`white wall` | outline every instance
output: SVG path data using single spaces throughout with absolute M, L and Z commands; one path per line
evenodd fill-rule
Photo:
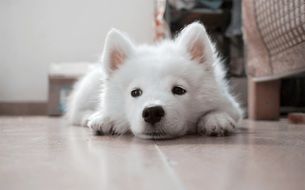
M 153 38 L 153 0 L 63 0 L 0 0 L 0 101 L 7 101 L 11 102 L 20 101 L 47 101 L 47 77 L 48 67 L 51 62 L 66 62 L 97 61 L 102 50 L 105 35 L 111 27 L 115 27 L 126 32 L 137 42 L 142 43 L 144 42 L 151 43 Z

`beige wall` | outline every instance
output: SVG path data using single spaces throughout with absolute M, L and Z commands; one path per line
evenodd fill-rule
M 43 101 L 47 100 L 47 77 L 48 67 L 51 62 L 81 62 L 96 61 L 102 50 L 105 35 L 112 26 L 127 32 L 137 42 L 143 43 L 144 42 L 151 43 L 153 36 L 153 0 L 147 0 L 54 0 L 0 0 L 0 101 Z

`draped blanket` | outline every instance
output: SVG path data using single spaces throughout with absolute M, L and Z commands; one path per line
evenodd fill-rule
M 303 72 L 305 71 L 305 0 L 244 0 L 242 5 L 243 13 L 243 29 L 246 48 L 246 55 L 248 70 L 248 75 L 259 81 L 275 79 Z

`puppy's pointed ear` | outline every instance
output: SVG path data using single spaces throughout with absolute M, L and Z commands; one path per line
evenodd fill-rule
M 106 37 L 103 53 L 102 58 L 102 62 L 104 69 L 105 70 L 107 74 L 111 74 L 114 71 L 118 69 L 121 65 L 125 63 L 126 59 L 130 57 L 134 50 L 134 46 L 130 39 L 129 39 L 127 35 L 124 34 L 116 29 L 111 29 L 108 33 Z
M 185 49 L 190 56 L 191 60 L 193 60 L 201 64 L 206 62 L 209 63 L 213 61 L 214 53 L 214 47 L 211 42 L 206 31 L 204 26 L 198 22 L 194 22 L 183 29 L 178 36 L 175 41 L 181 48 L 185 48 Z

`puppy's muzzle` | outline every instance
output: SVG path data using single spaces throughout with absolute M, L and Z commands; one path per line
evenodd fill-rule
M 154 106 L 152 107 L 147 107 L 143 110 L 142 115 L 143 118 L 145 122 L 150 123 L 148 124 L 154 125 L 156 123 L 160 122 L 162 118 L 163 117 L 165 116 L 165 112 L 163 108 L 160 106 Z

